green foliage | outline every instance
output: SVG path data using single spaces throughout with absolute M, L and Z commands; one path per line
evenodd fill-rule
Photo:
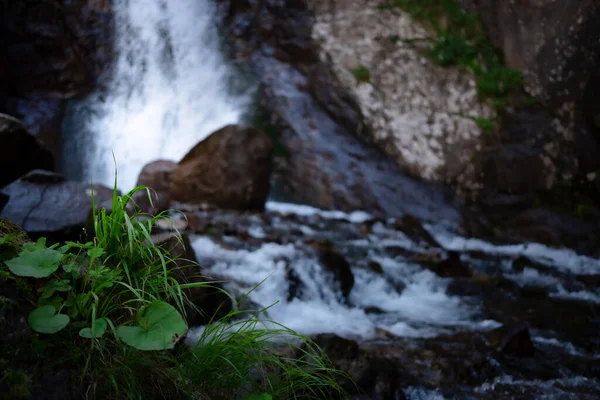
M 161 350 L 173 348 L 176 341 L 187 332 L 188 328 L 186 322 L 174 307 L 162 301 L 155 301 L 149 305 L 141 307 L 137 313 L 137 318 L 138 326 L 122 326 L 117 329 L 116 334 L 126 343 L 140 350 Z
M 44 278 L 49 276 L 55 272 L 58 268 L 59 264 L 63 257 L 63 253 L 46 247 L 46 242 L 45 238 L 40 238 L 36 244 L 28 243 L 24 244 L 22 253 L 17 257 L 5 262 L 12 273 L 18 276 L 23 276 L 39 278 Z
M 351 69 L 351 71 L 353 75 L 357 82 L 358 83 L 366 83 L 370 82 L 370 73 L 369 69 L 365 66 L 364 65 L 360 65 Z
M 87 398 L 138 399 L 201 399 L 205 395 L 228 398 L 230 394 L 251 399 L 330 398 L 332 393 L 345 395 L 336 381 L 342 374 L 334 369 L 320 350 L 309 340 L 285 328 L 266 329 L 258 314 L 248 320 L 233 322 L 244 315 L 245 311 L 234 311 L 221 321 L 216 321 L 206 328 L 197 346 L 190 350 L 185 346 L 175 346 L 189 329 L 184 318 L 186 307 L 198 310 L 185 296 L 183 289 L 205 287 L 207 283 L 179 283 L 176 278 L 181 260 L 173 259 L 167 250 L 153 243 L 151 234 L 155 224 L 164 214 L 153 217 L 133 213 L 128 206 L 134 193 L 145 188 L 137 188 L 123 196 L 118 195 L 115 187 L 111 210 L 94 208 L 94 236 L 92 242 L 47 246 L 44 239 L 25 244 L 5 262 L 16 284 L 38 289 L 29 291 L 34 308 L 27 319 L 34 332 L 45 334 L 32 336 L 32 351 L 37 354 L 48 354 L 52 363 L 82 373 L 81 380 Z M 297 344 L 285 344 L 297 357 L 277 353 L 275 343 L 289 340 Z M 13 241 L 22 237 L 15 233 L 0 238 L 0 250 L 13 245 Z
M 36 309 L 29 314 L 28 321 L 32 329 L 41 333 L 53 334 L 61 330 L 67 326 L 70 320 L 69 316 L 64 314 L 57 314 L 55 308 L 51 305 L 45 305 Z
M 523 77 L 521 71 L 506 67 L 497 51 L 493 47 L 486 36 L 482 22 L 478 15 L 464 10 L 457 0 L 385 0 L 381 8 L 401 8 L 435 33 L 427 54 L 441 66 L 459 66 L 470 70 L 475 76 L 479 95 L 484 98 L 490 98 L 499 111 L 506 102 L 502 100 L 513 90 L 521 89 L 523 85 Z
M 149 219 L 137 214 L 129 215 L 128 205 L 134 193 L 144 188 L 136 188 L 124 196 L 118 196 L 115 185 L 111 211 L 94 209 L 95 241 L 86 243 L 69 242 L 58 249 L 58 244 L 48 247 L 44 238 L 39 239 L 36 244 L 25 243 L 21 252 L 15 257 L 4 262 L 10 271 L 17 277 L 46 278 L 39 288 L 38 307 L 31 312 L 28 319 L 31 328 L 39 333 L 53 334 L 72 324 L 82 338 L 97 339 L 104 335 L 108 326 L 114 327 L 115 340 L 120 340 L 139 349 L 158 350 L 173 348 L 174 335 L 183 336 L 188 328 L 182 315 L 187 300 L 173 274 L 177 268 L 176 263 L 163 248 L 153 245 L 151 234 L 154 225 L 164 214 Z M 132 317 L 137 312 L 139 326 L 129 326 Z M 5 243 L 9 240 L 5 236 L 0 244 Z M 171 306 L 167 302 L 175 304 L 179 310 Z

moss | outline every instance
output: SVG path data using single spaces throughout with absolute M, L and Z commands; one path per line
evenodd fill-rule
M 10 368 L 3 368 L 0 382 L 3 389 L 0 394 L 0 399 L 4 400 L 4 399 L 8 400 L 27 399 L 31 398 L 32 393 L 31 392 L 32 381 L 30 376 L 25 371 L 18 369 L 17 370 Z M 0 360 L 0 365 L 8 362 L 5 360 Z
M 351 72 L 358 83 L 366 83 L 370 82 L 370 72 L 368 68 L 363 65 L 359 65 L 351 69 Z
M 380 8 L 400 8 L 421 22 L 427 28 L 433 32 L 434 36 L 427 51 L 428 56 L 441 66 L 457 66 L 471 71 L 475 77 L 480 97 L 491 100 L 497 111 L 501 111 L 507 105 L 507 96 L 513 91 L 523 89 L 523 76 L 521 71 L 508 67 L 504 64 L 501 56 L 491 44 L 487 38 L 481 18 L 477 14 L 465 11 L 456 0 L 386 0 Z
M 4 238 L 9 237 L 9 239 L 4 241 L 0 244 L 0 261 L 12 258 L 22 249 L 23 243 L 28 239 L 22 228 L 10 221 L 0 218 L 0 238 Z

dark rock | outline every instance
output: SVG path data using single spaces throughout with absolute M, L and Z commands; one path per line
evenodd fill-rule
M 491 331 L 486 335 L 491 346 L 497 350 L 505 354 L 520 357 L 533 357 L 535 350 L 530 335 L 528 327 L 526 324 L 519 324 L 515 325 L 505 325 Z
M 9 196 L 1 192 L 0 193 L 0 214 L 9 200 Z
M 504 193 L 515 194 L 529 193 L 546 188 L 546 168 L 540 154 L 527 148 L 526 146 L 512 145 L 510 146 L 506 145 L 501 148 L 488 155 L 483 166 L 485 181 L 484 185 L 489 188 Z
M 198 144 L 179 162 L 179 166 L 172 172 L 172 181 L 170 187 L 170 193 L 173 200 L 194 203 L 207 202 L 222 208 L 233 209 L 263 210 L 270 186 L 269 181 L 271 169 L 271 159 L 272 145 L 268 136 L 258 129 L 231 125 L 220 129 Z
M 82 238 L 82 232 L 92 206 L 92 193 L 94 193 L 96 204 L 112 198 L 113 190 L 101 185 L 90 185 L 78 182 L 71 182 L 63 181 L 61 176 L 43 171 L 31 171 L 30 173 L 6 187 L 3 192 L 11 198 L 1 213 L 5 218 L 20 225 L 33 238 L 44 236 L 53 241 L 78 240 Z
M 399 219 L 395 221 L 394 228 L 404 233 L 408 237 L 412 240 L 418 243 L 424 243 L 432 247 L 441 247 L 437 241 L 433 237 L 423 226 L 419 220 L 415 217 L 409 214 L 406 214 Z
M 600 6 L 594 0 L 574 0 L 566 3 L 549 0 L 525 0 L 507 5 L 491 0 L 461 0 L 463 5 L 481 15 L 491 42 L 502 52 L 507 65 L 524 71 L 527 90 L 548 110 L 519 110 L 505 117 L 504 141 L 519 141 L 522 152 L 532 151 L 538 155 L 530 158 L 532 165 L 526 165 L 526 158 L 513 158 L 516 176 L 511 178 L 508 173 L 502 174 L 505 187 L 526 190 L 526 182 L 532 183 L 534 188 L 543 185 L 551 186 L 564 176 L 584 175 L 600 169 L 600 159 L 596 156 L 600 150 L 600 137 L 597 122 L 597 94 L 600 87 L 598 68 L 600 57 L 600 27 L 597 22 L 600 15 Z M 535 183 L 535 177 L 542 177 L 541 170 L 547 172 L 547 178 Z M 510 170 L 509 159 L 505 159 L 505 167 Z M 544 155 L 546 167 L 540 166 Z
M 375 261 L 370 261 L 368 265 L 370 270 L 378 274 L 383 274 L 384 272 L 382 268 L 381 264 Z
M 157 160 L 144 166 L 140 174 L 137 182 L 137 186 L 144 186 L 150 189 L 150 194 L 144 190 L 136 192 L 133 199 L 140 210 L 147 213 L 154 214 L 166 210 L 170 207 L 170 197 L 169 188 L 173 171 L 178 167 L 175 162 L 167 160 Z
M 446 259 L 439 263 L 435 268 L 435 272 L 441 277 L 461 278 L 466 277 L 471 277 L 473 273 L 470 267 L 462 261 L 460 253 L 453 251 L 449 251 Z
M 22 120 L 25 127 L 45 143 L 57 159 L 60 155 L 61 124 L 66 99 L 91 89 L 111 61 L 113 37 L 112 14 L 109 0 L 92 1 L 57 0 L 33 2 L 3 2 L 3 11 L 0 17 L 0 43 L 4 45 L 0 60 L 0 112 L 11 114 Z
M 582 243 L 588 239 L 596 232 L 596 224 L 592 221 L 585 221 L 565 214 L 554 211 L 542 209 L 528 209 L 507 220 L 506 225 L 506 229 L 501 238 L 506 241 L 514 243 L 523 242 L 533 242 L 545 244 L 552 246 L 560 246 L 576 244 L 577 242 Z
M 84 2 L 73 0 L 58 0 L 54 2 L 5 2 L 2 17 L 0 37 L 5 45 L 0 82 L 0 93 L 18 96 L 25 96 L 32 93 L 45 94 L 54 97 L 67 98 L 91 87 L 109 60 L 112 35 L 110 23 L 112 18 L 107 1 Z
M 52 155 L 48 149 L 37 139 L 33 136 L 29 134 L 18 120 L 8 115 L 0 114 L 0 172 L 0 187 L 4 186 L 12 182 L 28 172 L 35 169 L 41 169 L 54 170 L 54 160 Z
M 358 343 L 352 340 L 343 338 L 334 334 L 320 334 L 313 338 L 314 342 L 327 354 L 327 356 L 333 360 L 348 359 L 355 359 L 359 354 L 360 349 Z
M 214 318 L 215 321 L 227 315 L 232 309 L 232 304 L 231 299 L 226 293 L 220 284 L 215 283 L 198 287 L 183 289 L 184 294 L 196 307 L 186 305 L 185 309 L 187 322 L 191 326 L 198 326 L 207 324 Z M 178 236 L 176 233 L 165 233 L 152 236 L 154 244 L 161 246 L 170 252 L 170 256 L 176 260 L 176 263 L 179 268 L 174 275 L 179 283 L 202 283 L 211 281 L 210 277 L 202 275 L 201 267 L 197 262 L 196 257 L 190 242 L 189 236 L 185 235 Z
M 296 298 L 301 298 L 304 285 L 302 281 L 298 275 L 290 265 L 286 263 L 286 280 L 288 283 L 288 292 L 287 301 L 289 302 Z
M 319 260 L 325 269 L 333 273 L 335 281 L 339 283 L 343 296 L 347 298 L 351 291 L 354 284 L 354 277 L 350 265 L 344 256 L 330 243 L 320 243 L 317 247 L 319 254 Z

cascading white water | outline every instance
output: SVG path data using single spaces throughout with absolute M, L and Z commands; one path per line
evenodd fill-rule
M 116 51 L 112 75 L 105 88 L 91 95 L 82 102 L 71 105 L 66 121 L 68 136 L 65 146 L 66 166 L 66 173 L 72 178 L 90 180 L 112 186 L 114 179 L 113 152 L 119 173 L 118 186 L 127 190 L 134 186 L 141 168 L 147 163 L 159 159 L 178 160 L 193 146 L 215 130 L 227 124 L 240 122 L 248 103 L 249 96 L 231 94 L 229 88 L 232 72 L 219 50 L 219 39 L 216 27 L 216 10 L 212 0 L 114 0 L 116 39 Z

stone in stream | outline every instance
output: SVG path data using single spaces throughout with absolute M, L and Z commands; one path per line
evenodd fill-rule
M 335 280 L 339 283 L 342 294 L 346 298 L 348 297 L 354 285 L 354 277 L 349 263 L 342 253 L 339 252 L 332 243 L 326 242 L 316 244 L 317 250 L 319 254 L 319 260 L 325 269 L 333 273 Z
M 53 241 L 78 240 L 82 239 L 83 229 L 92 207 L 92 192 L 97 205 L 112 199 L 113 190 L 101 185 L 91 185 L 79 182 L 73 182 L 65 181 L 62 175 L 46 171 L 34 170 L 3 189 L 4 193 L 9 196 L 9 200 L 2 212 L 3 217 L 20 225 L 33 238 L 44 236 Z
M 189 151 L 172 172 L 172 178 L 169 191 L 172 199 L 178 201 L 199 204 L 203 201 L 224 209 L 263 210 L 270 189 L 271 155 L 273 146 L 268 136 L 258 129 L 243 126 L 229 125 L 218 130 L 202 141 Z
M 5 114 L 0 114 L 0 187 L 4 186 L 14 181 L 31 170 L 37 169 L 54 170 L 54 159 L 51 153 L 39 140 L 29 133 L 17 119 Z
M 526 324 L 510 324 L 508 325 L 504 325 L 489 332 L 487 336 L 490 346 L 504 354 L 520 357 L 532 357 L 535 351 L 528 327 Z
M 433 237 L 423 226 L 420 220 L 410 214 L 406 214 L 399 219 L 395 221 L 394 226 L 395 229 L 403 233 L 412 240 L 418 243 L 424 243 L 429 246 L 438 248 L 442 247 L 440 245 Z

